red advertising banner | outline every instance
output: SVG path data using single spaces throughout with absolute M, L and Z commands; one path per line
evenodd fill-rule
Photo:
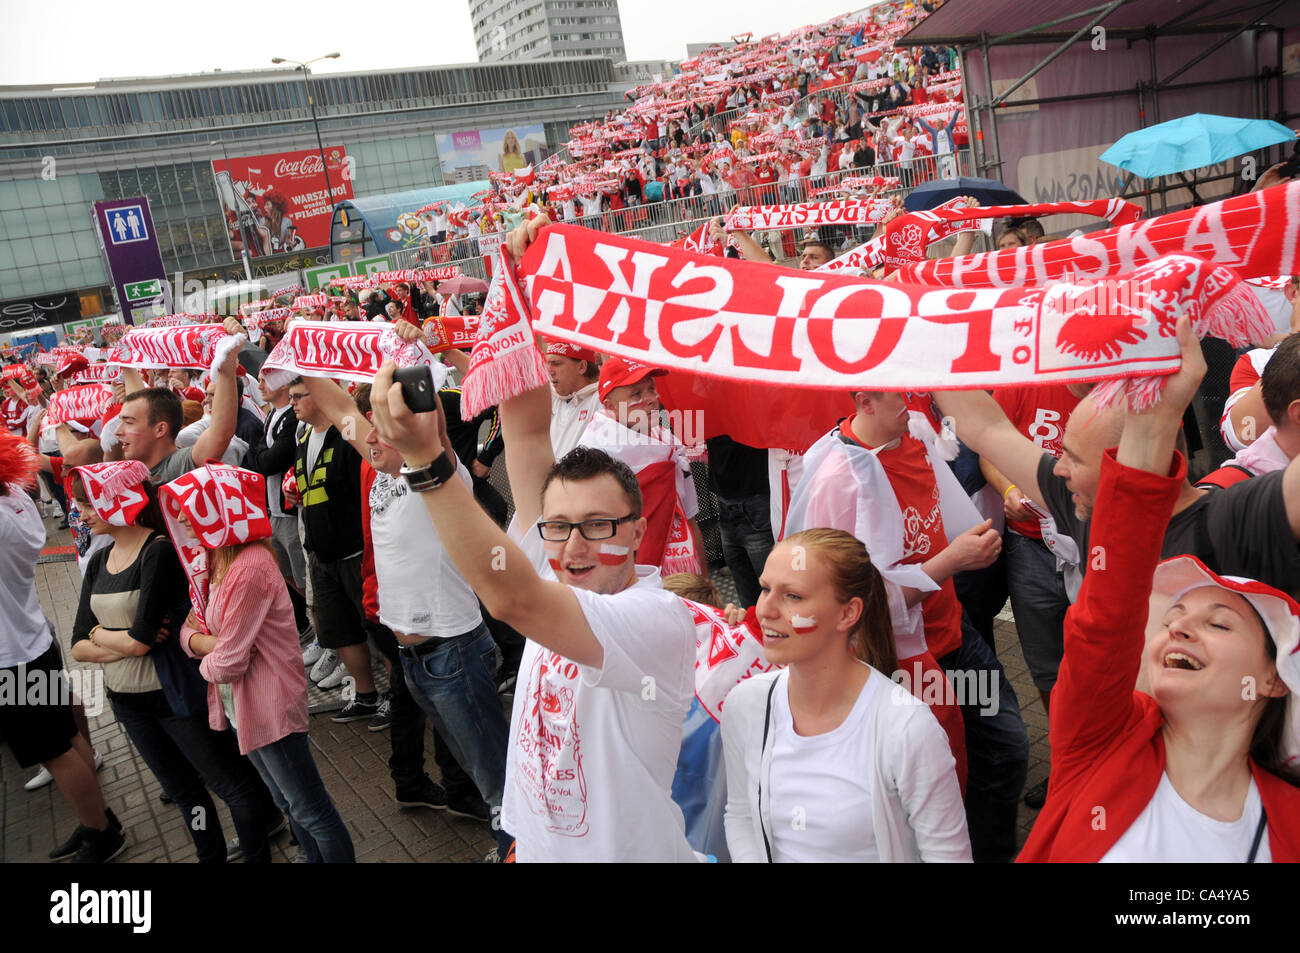
M 252 258 L 328 245 L 332 206 L 338 202 L 353 197 L 351 165 L 342 146 L 326 147 L 324 171 L 320 153 L 315 149 L 232 158 L 212 161 L 218 195 L 223 205 L 229 239 L 235 258 L 245 251 Z M 331 188 L 327 194 L 325 172 Z

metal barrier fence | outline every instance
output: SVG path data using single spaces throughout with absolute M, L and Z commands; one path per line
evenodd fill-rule
M 904 185 L 882 194 L 904 197 L 916 186 L 933 179 L 972 174 L 973 160 L 969 149 L 953 155 L 917 157 L 907 169 L 899 163 L 879 163 L 870 168 L 829 171 L 825 174 L 716 192 L 712 195 L 696 195 L 642 204 L 571 219 L 568 223 L 618 234 L 633 235 L 651 242 L 667 243 L 688 235 L 711 217 L 724 214 L 734 205 L 791 204 L 818 200 L 818 190 L 833 187 L 845 178 L 869 175 L 899 178 Z M 389 254 L 393 267 L 398 269 L 433 266 L 458 265 L 464 273 L 486 278 L 486 272 L 475 239 L 466 238 L 443 243 L 416 246 Z

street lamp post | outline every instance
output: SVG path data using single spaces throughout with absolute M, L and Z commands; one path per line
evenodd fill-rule
M 295 70 L 301 69 L 303 73 L 314 130 L 318 145 L 318 150 L 322 163 L 322 172 L 325 180 L 328 206 L 332 209 L 333 205 L 332 186 L 329 178 L 318 120 L 309 68 L 310 64 L 325 59 L 334 59 L 340 56 L 340 52 L 334 52 L 306 62 L 301 62 L 275 56 L 271 61 L 273 64 L 290 63 L 295 65 Z

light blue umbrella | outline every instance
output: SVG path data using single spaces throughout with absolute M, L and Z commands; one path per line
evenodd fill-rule
M 1197 113 L 1126 134 L 1099 157 L 1105 161 L 1144 179 L 1149 179 L 1204 167 L 1276 144 L 1295 141 L 1295 133 L 1275 121 L 1221 116 Z

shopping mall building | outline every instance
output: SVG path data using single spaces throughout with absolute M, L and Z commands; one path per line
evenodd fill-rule
M 145 195 L 166 274 L 189 283 L 271 275 L 329 262 L 329 202 L 399 193 L 426 194 L 428 190 L 480 181 L 492 170 L 508 171 L 549 155 L 568 138 L 567 128 L 625 104 L 624 91 L 673 67 L 666 63 L 621 63 L 595 56 L 381 72 L 311 75 L 321 136 L 318 144 L 303 73 L 285 68 L 188 76 L 105 80 L 82 86 L 0 87 L 0 334 L 112 314 L 118 310 L 91 215 L 93 202 Z M 384 232 L 408 244 L 416 237 L 389 225 Z

